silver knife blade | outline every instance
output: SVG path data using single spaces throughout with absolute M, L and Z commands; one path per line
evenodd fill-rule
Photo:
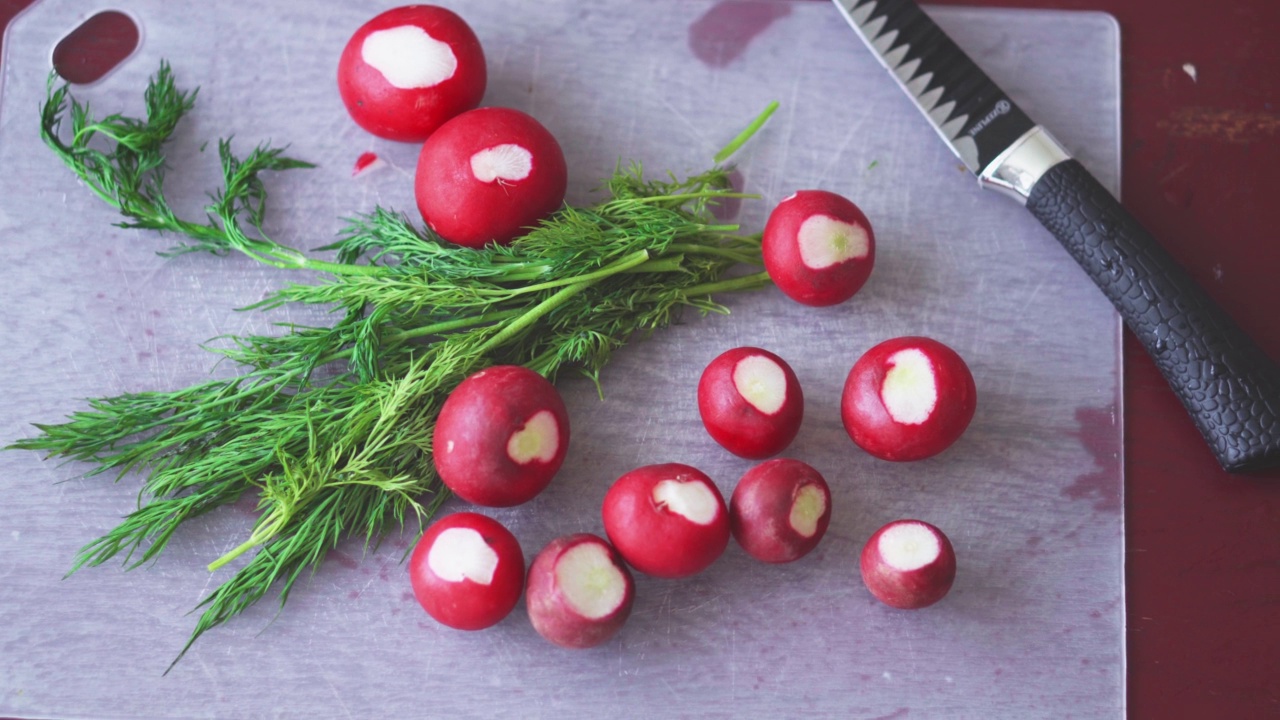
M 970 171 L 977 176 L 1037 126 L 912 0 L 835 0 L 835 4 L 866 45 L 912 98 L 934 128 Z

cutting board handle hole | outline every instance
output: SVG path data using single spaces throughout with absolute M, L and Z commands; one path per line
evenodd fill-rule
M 140 36 L 139 27 L 131 17 L 119 11 L 110 10 L 97 13 L 83 22 L 60 40 L 54 48 L 52 59 L 54 69 L 60 77 L 72 84 L 89 84 L 101 79 L 128 58 L 138 48 Z

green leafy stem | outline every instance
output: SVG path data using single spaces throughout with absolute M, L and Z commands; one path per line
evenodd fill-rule
M 264 231 L 267 203 L 266 173 L 312 167 L 265 143 L 238 159 L 229 139 L 218 142 L 223 182 L 199 221 L 178 217 L 165 194 L 166 145 L 198 94 L 178 90 L 169 66 L 163 63 L 145 91 L 145 119 L 114 114 L 98 119 L 51 77 L 40 117 L 43 140 L 92 192 L 123 215 L 122 227 L 152 230 L 182 238 L 163 254 L 237 252 L 273 267 L 319 271 L 315 278 L 289 283 L 251 308 L 264 311 L 291 303 L 327 308 L 337 318 L 328 326 L 281 325 L 281 334 L 222 337 L 210 349 L 242 366 L 241 375 L 180 388 L 94 399 L 60 423 L 35 425 L 39 433 L 10 446 L 89 464 L 86 474 L 142 475 L 138 508 L 78 553 L 71 572 L 122 556 L 127 568 L 154 560 L 184 522 L 247 496 L 256 496 L 260 516 L 248 537 L 209 565 L 212 572 L 234 563 L 239 565 L 198 607 L 204 609 L 175 663 L 204 632 L 236 616 L 279 584 L 281 605 L 304 572 L 315 569 L 343 538 L 363 535 L 367 548 L 412 520 L 425 524 L 448 496 L 432 468 L 431 443 L 436 414 L 450 391 L 467 375 L 493 364 L 523 364 L 552 379 L 563 369 L 573 369 L 596 381 L 613 352 L 629 341 L 671 324 L 683 310 L 727 313 L 714 296 L 764 287 L 759 235 L 747 235 L 711 215 L 716 203 L 753 196 L 734 191 L 721 164 L 689 178 L 645 179 L 639 164 L 621 165 L 602 186 L 603 199 L 588 207 L 563 207 L 510 244 L 474 250 L 451 245 L 394 211 L 381 208 L 348 219 L 327 261 L 271 240 Z M 717 157 L 718 164 L 756 133 L 777 104 L 771 106 Z

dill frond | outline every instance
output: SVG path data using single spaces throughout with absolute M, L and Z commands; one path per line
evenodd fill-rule
M 282 606 L 302 574 L 318 566 L 343 537 L 362 536 L 369 545 L 405 523 L 426 523 L 448 495 L 435 474 L 430 447 L 436 416 L 448 393 L 468 375 L 493 364 L 523 364 L 550 378 L 569 368 L 595 380 L 617 348 L 675 322 L 682 311 L 727 312 L 713 296 L 767 285 L 764 272 L 730 275 L 731 268 L 761 265 L 760 238 L 713 219 L 709 208 L 725 199 L 747 197 L 731 190 L 727 168 L 717 166 L 689 178 L 646 179 L 639 164 L 621 165 L 602 187 L 605 198 L 590 207 L 564 207 L 508 246 L 471 250 L 449 244 L 384 207 L 348 220 L 329 262 L 276 243 L 261 232 L 268 196 L 262 173 L 310 166 L 264 144 L 238 159 L 227 140 L 218 143 L 224 180 L 200 222 L 177 218 L 164 195 L 165 145 L 181 118 L 193 108 L 197 92 L 179 92 L 165 63 L 146 88 L 146 119 L 110 115 L 100 120 L 51 80 L 41 119 L 43 139 L 91 190 L 125 217 L 122 226 L 160 231 L 183 239 L 167 253 L 236 251 L 275 267 L 321 271 L 318 279 L 287 284 L 251 309 L 262 310 L 294 303 L 331 307 L 335 320 L 329 327 L 280 326 L 280 335 L 225 336 L 213 352 L 242 366 L 242 375 L 183 388 L 95 399 L 61 423 L 36 425 L 40 433 L 10 446 L 88 464 L 86 474 L 141 475 L 138 509 L 76 556 L 71 572 L 122 557 L 128 569 L 155 559 L 184 521 L 245 497 L 257 497 L 259 517 L 249 536 L 223 557 L 209 559 L 211 573 L 245 554 L 250 557 L 199 604 L 202 613 L 178 658 L 205 632 L 229 620 L 277 587 Z M 733 143 L 741 145 L 772 108 Z

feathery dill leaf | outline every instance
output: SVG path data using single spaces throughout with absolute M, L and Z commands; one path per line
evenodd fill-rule
M 224 178 L 201 223 L 175 217 L 164 195 L 165 145 L 197 95 L 177 90 L 170 67 L 163 63 L 146 91 L 147 119 L 111 115 L 99 120 L 51 79 L 41 118 L 44 141 L 97 195 L 124 215 L 123 227 L 157 230 L 184 238 L 171 252 L 239 252 L 274 267 L 322 271 L 318 279 L 289 283 L 250 309 L 264 310 L 294 303 L 329 308 L 336 320 L 326 328 L 282 324 L 277 335 L 226 336 L 211 351 L 241 366 L 242 375 L 175 390 L 143 392 L 96 399 L 58 424 L 37 424 L 38 433 L 11 446 L 89 464 L 86 474 L 141 475 L 138 508 L 107 534 L 80 550 L 71 572 L 122 556 L 127 569 L 154 560 L 184 521 L 246 497 L 257 497 L 258 520 L 243 542 L 208 565 L 211 572 L 234 562 L 240 565 L 196 608 L 203 611 L 174 664 L 202 634 L 240 613 L 278 586 L 281 606 L 305 570 L 317 568 L 342 539 L 354 536 L 375 547 L 384 533 L 412 522 L 426 523 L 449 494 L 434 472 L 430 449 L 436 416 L 448 393 L 465 377 L 489 365 L 523 364 L 553 380 L 564 368 L 579 371 L 598 384 L 600 372 L 618 347 L 674 322 L 681 311 L 728 312 L 712 296 L 767 285 L 765 273 L 731 274 L 735 267 L 761 264 L 760 238 L 714 219 L 710 209 L 726 199 L 751 197 L 732 190 L 727 169 L 719 166 L 687 178 L 647 179 L 638 164 L 620 165 L 601 188 L 605 198 L 590 207 L 563 207 L 508 245 L 474 250 L 452 245 L 384 207 L 350 219 L 336 242 L 322 249 L 336 252 L 336 261 L 321 260 L 268 239 L 261 230 L 268 197 L 263 172 L 310 167 L 265 144 L 238 159 L 225 139 L 218 144 Z M 70 140 L 60 139 L 69 112 Z

